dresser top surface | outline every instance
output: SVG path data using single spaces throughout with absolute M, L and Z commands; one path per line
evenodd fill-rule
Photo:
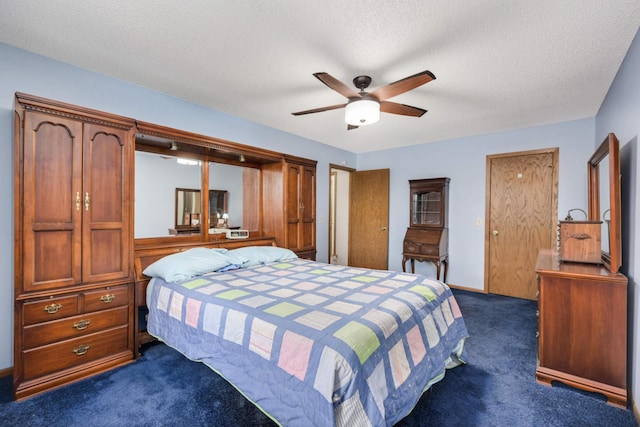
M 625 276 L 619 273 L 612 273 L 606 269 L 602 264 L 593 264 L 573 262 L 568 262 L 560 261 L 556 250 L 550 249 L 541 249 L 538 254 L 535 270 L 538 274 L 565 276 L 585 277 L 610 281 L 614 281 L 618 280 L 625 283 L 627 280 Z

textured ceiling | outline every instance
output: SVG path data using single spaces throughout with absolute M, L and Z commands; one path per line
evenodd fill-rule
M 383 1 L 347 0 L 337 1 L 263 0 L 247 1 L 195 0 L 87 0 L 25 1 L 1 1 L 0 42 L 198 103 L 227 113 L 357 153 L 456 138 L 595 116 L 640 24 L 640 0 L 512 0 L 508 1 L 428 0 Z M 370 90 L 427 69 L 438 79 L 390 100 L 429 110 L 421 119 L 383 113 L 379 123 L 347 132 L 342 109 L 296 117 L 290 113 L 347 101 L 311 75 L 322 70 L 351 86 L 353 77 L 365 73 L 373 78 Z

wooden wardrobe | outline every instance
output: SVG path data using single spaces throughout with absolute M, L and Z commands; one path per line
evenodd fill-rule
M 14 193 L 15 225 L 15 279 L 14 382 L 15 398 L 20 399 L 98 373 L 133 360 L 133 252 L 130 165 L 132 146 L 133 120 L 16 93 L 15 106 L 15 189 Z
M 289 248 L 301 258 L 316 260 L 315 235 L 316 224 L 315 220 L 316 162 L 311 160 L 285 155 L 281 163 L 275 163 L 263 166 L 263 192 L 265 193 L 263 210 L 264 228 L 266 234 L 274 236 L 279 245 Z

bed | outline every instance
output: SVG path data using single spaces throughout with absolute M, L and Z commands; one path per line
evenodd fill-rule
M 251 247 L 232 250 L 199 248 L 162 258 L 145 269 L 145 274 L 152 277 L 145 294 L 149 313 L 147 331 L 192 360 L 202 362 L 223 377 L 266 414 L 279 424 L 287 426 L 372 426 L 393 425 L 410 413 L 424 391 L 443 378 L 446 370 L 464 362 L 464 342 L 468 335 L 460 310 L 451 291 L 444 283 L 418 275 L 333 265 L 298 258 L 289 250 L 273 247 Z

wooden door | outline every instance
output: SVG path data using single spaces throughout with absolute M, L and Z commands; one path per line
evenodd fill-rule
M 131 270 L 129 263 L 129 244 L 130 240 L 129 208 L 130 204 L 128 175 L 130 168 L 128 161 L 129 135 L 127 131 L 99 126 L 94 124 L 84 124 L 84 156 L 83 208 L 84 217 L 83 224 L 83 282 L 91 282 L 120 279 L 129 277 Z
M 349 217 L 349 266 L 388 270 L 388 233 L 389 211 L 389 169 L 382 169 L 378 170 L 358 171 L 351 173 L 351 177 Z
M 536 300 L 537 282 L 534 270 L 538 252 L 542 248 L 553 248 L 556 240 L 557 206 L 557 175 L 558 149 L 550 149 L 518 153 L 512 153 L 487 157 L 487 196 L 485 237 L 485 282 L 489 292 L 509 296 Z
M 82 206 L 80 201 L 82 196 L 82 124 L 70 119 L 33 112 L 26 112 L 24 122 L 24 133 L 22 151 L 23 184 L 22 195 L 23 212 L 22 217 L 24 242 L 21 254 L 16 253 L 16 257 L 23 256 L 23 291 L 28 292 L 71 286 L 81 282 L 81 242 Z

